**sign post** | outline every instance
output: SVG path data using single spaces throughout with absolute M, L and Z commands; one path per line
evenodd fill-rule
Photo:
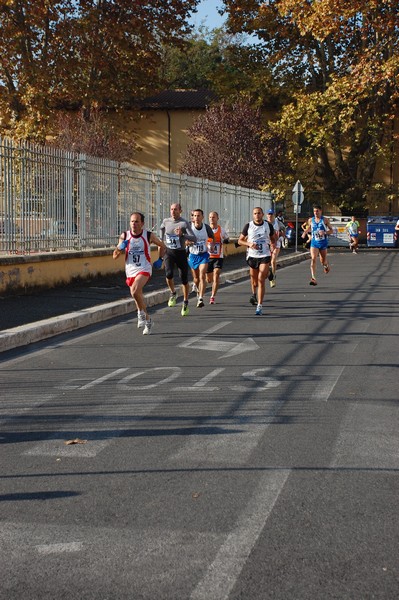
M 300 181 L 298 179 L 292 191 L 292 199 L 294 206 L 294 211 L 296 215 L 295 232 L 295 252 L 299 251 L 298 250 L 298 215 L 301 211 L 301 205 L 304 199 L 304 189 Z

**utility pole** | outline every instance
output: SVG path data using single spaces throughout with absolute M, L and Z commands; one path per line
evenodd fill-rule
M 299 251 L 298 250 L 298 215 L 301 211 L 301 206 L 304 199 L 304 189 L 300 181 L 298 179 L 292 191 L 292 199 L 294 207 L 294 211 L 296 215 L 295 230 L 295 252 Z

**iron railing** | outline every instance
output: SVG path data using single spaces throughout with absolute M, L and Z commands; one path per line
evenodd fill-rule
M 221 222 L 232 238 L 238 236 L 243 226 L 250 218 L 253 207 L 260 205 L 266 211 L 272 204 L 271 194 L 259 191 L 172 173 L 148 170 L 128 163 L 121 163 L 80 154 L 71 153 L 23 141 L 16 142 L 8 138 L 0 138 L 0 252 L 10 254 L 109 247 L 116 244 L 121 231 L 129 227 L 130 213 L 136 209 L 145 215 L 147 228 L 157 232 L 163 219 L 169 215 L 170 203 L 181 202 L 186 218 L 194 208 L 201 208 L 207 218 L 209 210 L 217 210 Z

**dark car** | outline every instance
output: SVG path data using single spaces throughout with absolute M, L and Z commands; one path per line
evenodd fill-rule
M 296 230 L 297 232 L 297 246 L 302 247 L 309 248 L 309 240 L 305 240 L 301 237 L 303 233 L 302 224 L 298 223 L 297 230 L 295 223 L 291 221 L 289 221 L 285 224 L 286 228 L 286 232 L 285 230 L 288 248 L 289 247 L 295 246 L 296 240 Z

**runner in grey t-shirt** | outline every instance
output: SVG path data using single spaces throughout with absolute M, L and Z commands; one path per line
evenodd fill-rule
M 168 306 L 172 307 L 176 305 L 176 294 L 174 282 L 174 267 L 177 266 L 183 289 L 183 305 L 181 311 L 181 316 L 187 316 L 189 311 L 188 306 L 189 287 L 188 280 L 189 267 L 188 267 L 185 241 L 194 241 L 195 237 L 187 220 L 181 217 L 182 209 L 179 203 L 171 204 L 170 211 L 171 217 L 165 218 L 161 224 L 160 233 L 161 240 L 165 243 L 167 249 L 165 257 L 165 270 L 166 282 L 171 294 L 168 302 Z

